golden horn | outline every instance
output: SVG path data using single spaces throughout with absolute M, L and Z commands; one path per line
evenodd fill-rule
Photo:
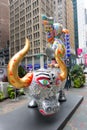
M 59 76 L 62 81 L 66 79 L 67 77 L 67 69 L 66 65 L 62 59 L 60 57 L 58 53 L 58 49 L 59 51 L 58 47 L 55 51 L 55 56 L 56 62 L 57 62 L 59 67 L 61 71 L 61 72 Z M 59 44 L 59 46 L 60 46 L 60 45 Z
M 31 82 L 33 77 L 33 73 L 28 73 L 22 78 L 21 79 L 18 75 L 18 66 L 20 62 L 27 53 L 29 51 L 30 47 L 30 41 L 26 38 L 25 44 L 24 48 L 14 55 L 9 62 L 7 69 L 7 74 L 9 82 L 13 85 L 11 86 L 13 86 L 17 88 L 29 87 L 27 86 L 29 86 Z

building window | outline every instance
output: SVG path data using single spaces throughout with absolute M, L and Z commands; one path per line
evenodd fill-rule
M 40 33 L 39 32 L 35 32 L 37 33 L 34 33 L 34 39 L 36 39 L 40 37 Z
M 31 12 L 26 15 L 26 20 L 29 20 L 31 17 Z
M 87 40 L 86 42 L 86 48 L 87 46 Z
M 20 19 L 20 24 L 24 23 L 25 21 L 25 16 L 21 18 Z
M 26 22 L 26 27 L 32 26 L 31 25 L 32 23 L 30 19 L 29 21 Z
M 26 0 L 26 5 L 30 4 L 31 2 L 31 0 Z
M 87 9 L 85 9 L 85 24 L 87 24 Z
M 40 42 L 41 41 L 37 40 L 35 41 L 34 42 L 34 47 L 39 47 L 40 46 Z
M 40 52 L 40 48 L 36 48 L 35 50 L 34 48 L 34 54 L 39 54 Z
M 25 23 L 24 23 L 20 25 L 20 31 L 24 30 L 25 28 Z
M 25 10 L 23 10 L 20 12 L 20 16 L 21 18 L 24 14 L 25 16 Z
M 32 64 L 32 57 L 28 57 L 27 59 L 27 63 L 30 64 Z
M 27 29 L 27 34 L 31 34 L 32 32 L 32 28 L 31 27 Z
M 39 30 L 39 24 L 38 24 L 34 26 L 33 27 L 34 32 L 35 31 Z
M 20 10 L 24 9 L 25 6 L 23 2 L 20 6 Z
M 58 0 L 58 3 L 61 3 L 62 1 L 63 0 Z
M 24 37 L 25 35 L 25 31 L 22 31 L 21 33 L 21 37 Z
M 31 5 L 26 8 L 26 12 L 27 14 L 30 10 L 31 11 Z

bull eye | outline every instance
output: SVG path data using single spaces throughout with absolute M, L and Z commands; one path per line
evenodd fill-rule
M 40 84 L 41 84 L 45 86 L 49 85 L 49 81 L 47 80 L 39 80 Z

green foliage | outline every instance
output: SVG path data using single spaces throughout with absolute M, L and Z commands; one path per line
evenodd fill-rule
M 7 89 L 9 98 L 12 99 L 16 98 L 15 97 L 15 92 L 13 87 L 12 86 L 8 86 Z
M 73 66 L 73 67 L 70 71 L 70 77 L 74 84 L 74 87 L 79 88 L 83 86 L 85 82 L 85 75 L 84 75 L 82 67 L 80 65 L 77 65 Z
M 24 90 L 22 87 L 21 90 L 20 88 L 18 92 L 19 96 L 24 95 L 25 95 Z
M 27 73 L 25 69 L 20 65 L 18 68 L 18 74 L 20 78 L 21 78 L 27 74 L 25 73 Z
M 3 92 L 1 90 L 0 92 L 0 101 L 2 101 L 5 97 Z
M 13 88 L 10 84 L 7 88 L 9 98 L 12 99 L 16 98 L 15 97 L 16 94 L 16 97 L 23 95 L 24 95 L 24 89 L 23 88 L 19 89 L 17 89 Z
M 16 92 L 12 91 L 9 96 L 11 98 L 9 99 L 14 99 L 15 97 L 15 93 Z

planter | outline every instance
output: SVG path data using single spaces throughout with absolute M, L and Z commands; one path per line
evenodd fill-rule
M 8 96 L 10 99 L 14 99 L 20 96 L 25 95 L 24 92 L 25 91 L 21 88 L 22 89 L 17 89 L 13 87 L 10 85 L 9 84 L 7 88 Z
M 78 88 L 80 88 L 84 86 L 85 80 L 85 76 L 83 70 L 80 65 L 75 65 L 70 71 L 70 77 L 73 84 L 73 87 Z
M 78 77 L 74 79 L 74 87 L 79 88 L 84 86 L 85 80 L 84 82 L 84 77 L 82 76 L 80 77 Z
M 8 96 L 7 88 L 9 83 L 7 82 L 0 82 L 0 91 L 2 91 L 6 99 Z
M 0 102 L 4 100 L 5 96 L 4 98 L 4 94 L 1 90 L 0 93 Z

